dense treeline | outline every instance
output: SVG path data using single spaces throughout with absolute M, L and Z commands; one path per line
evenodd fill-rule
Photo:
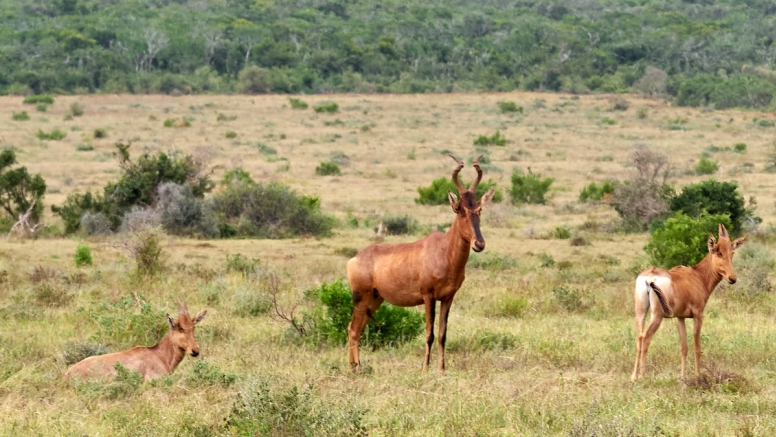
M 635 90 L 654 95 L 675 96 L 681 105 L 770 106 L 776 76 L 770 70 L 776 56 L 776 5 L 767 0 L 666 2 L 657 0 L 570 1 L 444 0 L 379 1 L 375 0 L 225 0 L 142 0 L 116 1 L 78 0 L 1 0 L 0 9 L 0 92 L 154 92 L 177 93 L 202 92 L 413 92 L 467 90 L 544 90 L 578 92 L 619 92 Z

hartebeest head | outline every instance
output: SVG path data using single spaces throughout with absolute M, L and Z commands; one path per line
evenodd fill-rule
M 452 178 L 457 188 L 460 199 L 452 191 L 448 190 L 448 198 L 453 210 L 460 218 L 463 222 L 463 226 L 460 227 L 461 231 L 461 237 L 470 243 L 471 248 L 476 252 L 481 252 L 485 247 L 485 242 L 480 230 L 480 218 L 481 208 L 491 200 L 494 194 L 494 189 L 492 188 L 487 192 L 477 201 L 475 194 L 477 186 L 481 179 L 483 173 L 480 167 L 479 162 L 481 155 L 474 160 L 473 165 L 477 171 L 477 177 L 467 190 L 458 179 L 458 174 L 464 166 L 463 161 L 452 155 L 448 155 L 456 161 L 458 165 L 452 174 Z
M 712 268 L 715 273 L 727 279 L 730 284 L 733 284 L 738 280 L 732 264 L 732 259 L 735 250 L 741 246 L 747 241 L 748 234 L 731 242 L 727 231 L 724 225 L 719 224 L 718 230 L 719 238 L 718 242 L 711 233 L 709 234 L 708 241 L 708 248 L 711 255 Z
M 199 348 L 194 338 L 195 325 L 202 321 L 208 311 L 203 311 L 192 320 L 189 314 L 186 304 L 182 303 L 177 305 L 178 316 L 177 321 L 167 314 L 168 321 L 170 326 L 170 338 L 174 346 L 183 351 L 190 354 L 193 358 L 199 356 Z

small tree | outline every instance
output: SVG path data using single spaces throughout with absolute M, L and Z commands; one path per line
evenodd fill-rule
M 738 191 L 736 181 L 720 182 L 713 179 L 685 186 L 681 193 L 670 200 L 670 209 L 674 212 L 679 212 L 693 218 L 698 218 L 705 212 L 712 215 L 725 214 L 729 216 L 730 224 L 728 228 L 732 236 L 740 234 L 743 222 L 747 214 L 743 197 Z
M 653 264 L 665 268 L 669 268 L 680 265 L 692 266 L 702 260 L 708 253 L 707 243 L 709 234 L 716 235 L 719 223 L 728 228 L 732 226 L 729 216 L 725 214 L 709 214 L 704 212 L 695 218 L 679 213 L 668 219 L 659 227 L 653 231 L 649 242 L 644 248 L 650 257 Z
M 256 66 L 249 66 L 240 71 L 238 75 L 238 79 L 243 93 L 248 94 L 261 94 L 268 93 L 271 89 L 269 73 L 266 69 Z
M 5 149 L 0 154 L 0 207 L 8 214 L 10 223 L 14 222 L 32 207 L 27 218 L 29 224 L 34 226 L 40 220 L 43 209 L 42 199 L 46 190 L 46 184 L 40 174 L 30 175 L 25 167 L 10 168 L 17 163 L 15 153 L 12 149 Z
M 521 170 L 516 168 L 513 172 L 511 178 L 512 186 L 510 192 L 511 199 L 513 204 L 526 203 L 541 204 L 545 204 L 546 200 L 546 195 L 555 179 L 550 177 L 542 179 L 540 175 L 532 173 L 530 167 L 528 167 L 528 173 L 524 175 Z
M 631 157 L 635 170 L 630 179 L 616 187 L 613 196 L 613 202 L 615 209 L 623 219 L 626 228 L 645 231 L 653 219 L 665 216 L 669 210 L 668 203 L 673 194 L 673 189 L 665 183 L 670 168 L 667 156 L 650 150 L 645 146 L 637 146 L 632 153 Z

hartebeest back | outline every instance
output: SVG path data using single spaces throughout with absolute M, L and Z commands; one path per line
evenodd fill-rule
M 732 263 L 733 252 L 746 242 L 748 235 L 731 242 L 726 229 L 721 223 L 718 228 L 719 242 L 710 233 L 707 242 L 709 254 L 694 267 L 678 266 L 668 270 L 653 267 L 641 273 L 637 278 L 635 293 L 635 316 L 637 332 L 637 341 L 636 356 L 632 380 L 639 378 L 644 374 L 647 352 L 652 337 L 660 326 L 663 318 L 676 318 L 680 342 L 681 360 L 681 377 L 685 379 L 686 358 L 688 350 L 686 335 L 685 318 L 694 318 L 695 375 L 700 376 L 700 359 L 701 355 L 700 334 L 705 306 L 712 292 L 724 277 L 732 285 L 737 279 Z M 643 332 L 646 315 L 651 307 L 651 321 L 647 331 Z
M 465 268 L 471 248 L 479 253 L 486 246 L 480 230 L 480 217 L 481 207 L 490 201 L 494 193 L 492 188 L 477 201 L 474 192 L 483 175 L 478 158 L 472 163 L 478 175 L 467 191 L 459 180 L 458 175 L 464 165 L 462 161 L 451 155 L 458 165 L 451 175 L 458 191 L 458 196 L 448 190 L 448 199 L 456 216 L 454 222 L 446 233 L 434 232 L 416 242 L 401 244 L 375 244 L 364 249 L 347 263 L 347 273 L 354 303 L 352 319 L 348 327 L 349 335 L 349 347 L 348 358 L 351 369 L 361 370 L 358 346 L 361 334 L 366 324 L 384 300 L 396 306 L 413 306 L 424 304 L 426 316 L 426 349 L 423 370 L 427 368 L 434 339 L 433 330 L 436 302 L 440 300 L 439 353 L 439 368 L 444 370 L 444 353 L 448 315 L 454 297 L 465 278 Z
M 128 369 L 139 372 L 148 381 L 172 373 L 189 352 L 193 358 L 199 355 L 199 348 L 194 338 L 195 325 L 202 321 L 208 311 L 201 313 L 192 320 L 185 303 L 178 306 L 178 317 L 176 321 L 167 313 L 170 330 L 159 343 L 151 347 L 138 346 L 126 351 L 89 357 L 73 365 L 65 374 L 65 378 L 78 377 L 83 379 L 100 378 L 116 375 L 115 365 L 117 362 Z

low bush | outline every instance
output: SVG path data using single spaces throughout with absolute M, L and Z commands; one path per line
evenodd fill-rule
M 238 272 L 244 277 L 252 276 L 259 272 L 260 260 L 253 258 L 249 258 L 239 253 L 234 254 L 227 254 L 226 259 L 226 269 L 227 273 L 232 272 Z
M 651 233 L 650 239 L 644 249 L 650 257 L 652 264 L 665 268 L 669 268 L 679 265 L 693 266 L 704 258 L 708 253 L 707 243 L 709 234 L 717 236 L 718 224 L 723 224 L 728 228 L 732 228 L 730 217 L 726 214 L 710 214 L 704 211 L 697 217 L 693 218 L 681 213 L 677 213 L 673 216 L 667 219 Z
M 386 234 L 391 235 L 399 235 L 414 234 L 420 231 L 420 225 L 416 219 L 409 215 L 399 215 L 389 214 L 382 219 Z
M 527 298 L 520 296 L 515 297 L 511 296 L 506 296 L 496 300 L 486 307 L 485 311 L 485 315 L 489 317 L 503 317 L 518 318 L 525 314 L 530 308 L 530 303 Z
M 332 101 L 325 101 L 313 106 L 314 111 L 317 113 L 335 113 L 339 111 L 339 107 L 338 104 Z
M 585 309 L 585 306 L 579 293 L 566 285 L 562 285 L 553 287 L 552 292 L 555 299 L 561 307 L 570 312 L 576 312 Z
M 36 137 L 42 140 L 49 140 L 58 141 L 64 139 L 67 135 L 67 133 L 56 129 L 49 133 L 43 132 L 45 131 L 40 130 L 36 133 Z
M 162 248 L 160 238 L 155 231 L 146 231 L 137 233 L 135 237 L 136 241 L 135 245 L 134 256 L 136 263 L 136 272 L 142 276 L 151 276 L 156 275 L 162 272 L 164 268 L 162 257 Z
M 501 113 L 518 113 L 523 114 L 523 107 L 518 105 L 514 102 L 498 102 L 499 109 Z
M 120 362 L 116 362 L 114 366 L 117 373 L 113 380 L 104 386 L 104 390 L 108 399 L 116 400 L 126 398 L 133 395 L 139 391 L 143 381 L 143 376 L 138 372 L 124 367 Z
M 228 387 L 235 383 L 236 379 L 236 375 L 223 372 L 218 366 L 214 365 L 203 359 L 195 361 L 195 362 L 186 378 L 187 382 L 194 385 L 201 386 L 212 386 L 219 385 L 223 387 Z
M 308 108 L 308 104 L 302 100 L 298 98 L 289 98 L 289 101 L 292 109 L 299 110 L 303 110 Z
M 524 174 L 520 169 L 514 169 L 511 178 L 512 186 L 510 192 L 510 196 L 513 204 L 527 203 L 534 204 L 546 204 L 546 196 L 555 178 L 550 177 L 542 179 L 540 175 L 532 173 L 530 167 L 528 167 L 528 173 Z
M 80 342 L 67 342 L 63 347 L 63 357 L 66 365 L 70 366 L 91 356 L 102 355 L 108 353 L 106 346 L 102 343 Z
M 316 175 L 323 176 L 340 175 L 342 174 L 339 167 L 336 163 L 332 162 L 321 162 L 319 166 L 316 167 L 315 171 Z
M 623 220 L 623 225 L 626 230 L 633 230 L 644 231 L 655 218 L 663 218 L 669 211 L 668 201 L 674 194 L 673 188 L 665 183 L 670 167 L 667 156 L 663 154 L 654 152 L 645 146 L 637 145 L 630 156 L 634 170 L 630 178 L 622 183 L 616 185 L 612 199 L 612 203 Z
M 701 157 L 697 164 L 694 167 L 694 172 L 698 175 L 706 175 L 713 174 L 717 172 L 719 167 L 718 161 L 712 160 L 705 157 Z
M 94 149 L 93 145 L 89 143 L 81 143 L 76 146 L 76 150 L 79 151 L 93 151 Z
M 753 297 L 762 293 L 767 293 L 773 291 L 773 285 L 770 278 L 776 266 L 776 261 L 768 247 L 754 242 L 749 242 L 737 250 L 734 260 L 735 268 L 738 275 L 740 286 L 749 297 Z
M 258 292 L 252 287 L 238 287 L 233 296 L 233 303 L 234 313 L 240 317 L 256 317 L 268 313 L 272 308 L 273 303 L 267 293 Z
M 169 330 L 169 325 L 164 311 L 155 308 L 141 298 L 137 302 L 134 296 L 127 295 L 115 302 L 107 301 L 100 304 L 90 311 L 89 315 L 99 329 L 92 340 L 111 345 L 116 349 L 124 350 L 137 345 L 152 346 L 159 342 Z
M 592 182 L 581 190 L 578 198 L 579 202 L 601 201 L 607 198 L 609 199 L 613 196 L 617 182 L 606 180 L 599 185 L 595 182 Z
M 88 211 L 83 214 L 79 222 L 79 225 L 81 230 L 85 236 L 93 236 L 106 235 L 111 233 L 111 222 L 105 218 L 103 214 L 99 213 L 92 213 Z M 66 229 L 66 233 L 69 233 Z
M 321 305 L 305 316 L 305 323 L 309 325 L 308 334 L 311 338 L 320 343 L 346 344 L 348 336 L 347 328 L 351 318 L 353 307 L 353 299 L 351 291 L 348 285 L 342 281 L 323 283 L 320 287 L 306 291 L 305 296 L 315 300 Z M 385 302 L 377 310 L 362 333 L 362 343 L 374 348 L 384 347 L 401 344 L 415 339 L 424 330 L 424 316 L 419 312 L 405 308 L 393 306 Z
M 248 66 L 241 70 L 238 75 L 238 81 L 241 91 L 245 94 L 262 94 L 270 92 L 271 88 L 269 73 L 267 69 L 256 66 Z
M 73 102 L 70 106 L 70 114 L 74 117 L 78 117 L 83 115 L 85 111 L 85 107 L 83 103 L 77 102 Z
M 236 138 L 237 137 L 237 133 L 233 131 L 227 131 L 225 134 L 225 138 L 230 139 Z
M 474 140 L 472 144 L 476 145 L 486 146 L 490 145 L 501 146 L 506 146 L 506 138 L 501 132 L 497 130 L 492 136 L 481 135 Z
M 180 185 L 173 182 L 168 182 L 158 185 L 158 200 L 156 206 L 156 210 L 161 212 L 160 221 L 163 228 L 167 233 L 174 235 L 207 238 L 214 238 L 219 235 L 218 224 L 208 204 L 195 197 L 190 187 L 185 185 Z
M 489 252 L 485 254 L 472 253 L 468 260 L 467 267 L 495 271 L 509 270 L 517 267 L 517 260 L 512 256 L 495 252 Z
M 102 139 L 107 138 L 107 130 L 104 128 L 96 128 L 93 132 L 93 137 L 96 139 Z
M 15 121 L 28 121 L 30 118 L 27 112 L 28 111 L 21 111 L 19 112 L 13 111 L 12 118 Z
M 45 103 L 38 103 L 36 106 L 36 110 L 39 112 L 47 112 L 47 109 L 49 105 Z
M 67 306 L 72 302 L 75 297 L 73 293 L 69 290 L 61 283 L 56 281 L 49 280 L 37 283 L 33 289 L 33 294 L 36 302 L 42 306 L 56 308 Z
M 734 144 L 733 151 L 736 153 L 743 153 L 746 151 L 747 147 L 747 146 L 745 143 L 741 142 Z
M 37 95 L 32 95 L 26 96 L 23 102 L 25 104 L 37 104 L 41 103 L 48 104 L 54 104 L 54 96 L 47 94 L 39 94 Z
M 552 237 L 556 239 L 570 239 L 571 237 L 571 232 L 567 227 L 559 226 L 560 227 L 555 227 L 555 228 L 552 234 Z
M 81 267 L 85 265 L 92 265 L 92 260 L 91 251 L 87 245 L 83 244 L 79 244 L 74 255 L 74 260 L 76 267 Z
M 429 187 L 418 187 L 417 189 L 419 196 L 415 199 L 415 203 L 423 205 L 443 205 L 449 203 L 448 194 L 448 190 L 458 195 L 456 184 L 450 179 L 443 177 L 433 181 Z M 478 185 L 475 191 L 475 196 L 478 200 L 491 188 L 497 185 L 491 178 L 486 181 L 481 181 Z M 496 189 L 491 202 L 500 203 L 503 199 L 503 194 L 500 189 Z M 461 182 L 466 187 L 468 184 Z

